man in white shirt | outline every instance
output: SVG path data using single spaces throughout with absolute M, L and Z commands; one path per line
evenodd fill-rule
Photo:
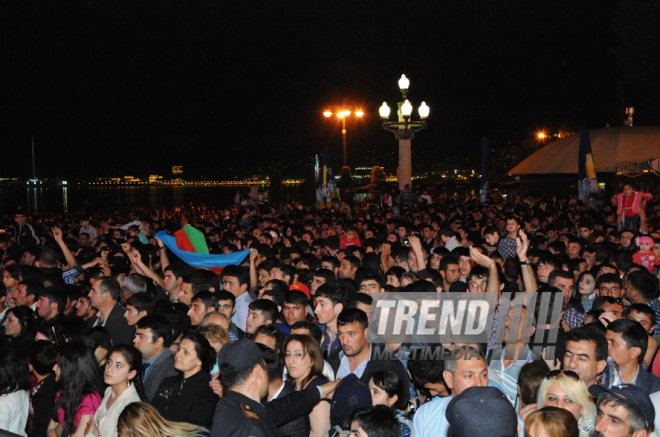
M 246 331 L 246 323 L 249 311 L 249 305 L 253 300 L 248 291 L 250 277 L 248 268 L 237 266 L 226 266 L 221 273 L 221 280 L 224 289 L 232 293 L 236 298 L 235 305 L 236 311 L 232 317 L 232 322 L 242 330 Z
M 420 407 L 414 417 L 411 437 L 424 437 L 428 436 L 441 437 L 446 437 L 450 426 L 446 416 L 446 410 L 453 397 L 460 395 L 464 390 L 470 387 L 488 387 L 488 371 L 485 359 L 476 349 L 468 348 L 460 360 L 446 360 L 443 375 L 447 388 L 451 390 L 451 396 L 430 401 Z
M 86 233 L 89 237 L 89 241 L 92 242 L 97 238 L 97 232 L 95 227 L 90 225 L 90 221 L 89 217 L 82 217 L 80 220 L 80 224 L 81 226 L 79 232 L 79 234 Z

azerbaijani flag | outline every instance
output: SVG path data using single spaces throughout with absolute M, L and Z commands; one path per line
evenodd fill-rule
M 250 254 L 250 249 L 245 250 L 229 254 L 218 254 L 220 255 L 209 254 L 204 235 L 202 232 L 190 225 L 186 225 L 172 236 L 163 231 L 157 232 L 156 237 L 162 241 L 169 250 L 170 250 L 184 262 L 193 267 L 210 269 L 219 275 L 223 268 L 229 265 L 238 265 Z

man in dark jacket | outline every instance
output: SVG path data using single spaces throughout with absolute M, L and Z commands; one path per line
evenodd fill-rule
M 127 321 L 124 317 L 125 312 L 119 303 L 121 292 L 121 288 L 117 280 L 109 276 L 100 276 L 94 283 L 92 289 L 89 294 L 89 298 L 92 306 L 98 309 L 97 320 L 93 326 L 102 326 L 106 328 L 110 334 L 112 339 L 113 345 L 126 344 L 132 344 L 135 334 L 135 327 L 129 326 Z
M 14 217 L 15 224 L 11 227 L 13 227 L 15 237 L 14 238 L 17 244 L 21 246 L 37 244 L 37 246 L 40 242 L 39 238 L 37 237 L 34 228 L 28 223 L 24 211 L 18 210 Z
M 616 386 L 626 383 L 634 385 L 644 390 L 650 394 L 660 391 L 660 378 L 645 370 L 641 365 L 648 343 L 648 334 L 639 322 L 628 319 L 621 319 L 608 323 L 606 335 L 608 343 L 608 361 L 611 365 L 609 379 L 604 385 L 608 387 Z
M 177 375 L 178 371 L 174 367 L 174 355 L 169 348 L 172 342 L 173 331 L 171 323 L 163 316 L 154 314 L 143 317 L 137 322 L 134 343 L 135 347 L 142 353 L 143 359 L 142 378 L 144 389 L 148 402 L 151 402 L 162 381 L 166 378 Z
M 57 361 L 58 351 L 51 341 L 41 340 L 33 343 L 29 348 L 28 361 L 31 373 L 36 379 L 36 383 L 33 388 L 31 398 L 33 410 L 32 423 L 32 428 L 29 434 L 30 437 L 46 437 L 48 427 L 51 417 L 56 395 L 56 382 L 53 368 Z

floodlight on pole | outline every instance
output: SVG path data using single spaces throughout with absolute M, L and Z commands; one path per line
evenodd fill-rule
M 346 118 L 352 114 L 351 110 L 344 109 L 340 109 L 334 113 L 342 122 L 342 128 L 343 150 L 343 166 L 348 166 L 347 157 L 347 141 L 346 137 L 347 133 L 346 128 Z M 331 117 L 333 114 L 333 111 L 327 110 L 322 114 L 327 118 Z M 364 112 L 360 110 L 355 111 L 355 116 L 359 118 L 363 116 Z

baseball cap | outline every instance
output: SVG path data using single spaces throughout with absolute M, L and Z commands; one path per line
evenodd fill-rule
M 309 300 L 310 298 L 310 293 L 309 286 L 308 288 L 305 284 L 298 282 L 294 282 L 289 288 L 289 290 L 298 290 L 302 292 L 306 295 Z
M 224 365 L 226 370 L 237 372 L 247 369 L 260 362 L 263 358 L 263 353 L 256 344 L 251 340 L 245 339 L 241 339 L 222 347 L 218 355 L 218 364 L 220 368 Z
M 501 391 L 494 387 L 469 387 L 447 405 L 446 417 L 456 437 L 482 437 L 495 437 L 516 436 L 518 423 L 515 410 L 509 401 Z
M 626 384 L 614 386 L 610 389 L 594 384 L 588 388 L 590 394 L 595 398 L 606 392 L 612 395 L 618 399 L 623 403 L 634 405 L 640 409 L 646 421 L 646 428 L 653 426 L 655 418 L 655 409 L 648 393 L 642 389 L 632 384 Z

